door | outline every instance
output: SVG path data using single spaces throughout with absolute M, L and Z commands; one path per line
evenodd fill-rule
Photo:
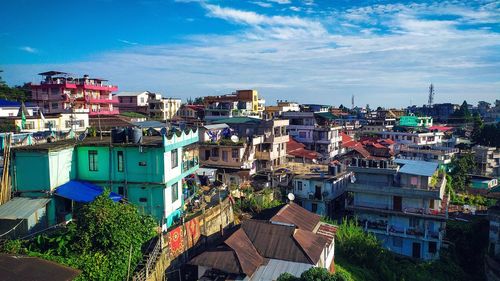
M 421 255 L 420 256 L 421 250 L 421 244 L 416 242 L 415 241 L 412 245 L 412 257 L 414 258 L 416 258 L 420 259 Z
M 321 192 L 322 189 L 321 186 L 317 185 L 315 187 L 315 199 L 320 200 L 322 200 L 321 195 L 322 195 Z
M 398 196 L 394 196 L 393 199 L 393 210 L 397 211 L 401 211 L 402 209 L 402 197 Z

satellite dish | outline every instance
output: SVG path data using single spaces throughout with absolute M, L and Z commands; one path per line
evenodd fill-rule
M 293 193 L 289 193 L 287 196 L 290 201 L 292 201 L 296 198 L 295 197 Z
M 231 137 L 231 141 L 235 143 L 239 142 L 239 137 L 235 135 L 234 135 L 232 136 Z

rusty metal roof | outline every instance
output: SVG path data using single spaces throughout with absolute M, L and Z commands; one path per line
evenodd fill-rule
M 321 236 L 302 229 L 296 229 L 295 234 L 294 232 L 293 237 L 305 252 L 311 261 L 315 264 L 319 261 L 323 250 L 327 244 L 329 244 L 325 238 Z
M 242 270 L 247 276 L 252 276 L 253 274 L 264 261 L 264 258 L 259 254 L 254 246 L 246 234 L 243 229 L 239 229 L 229 237 L 229 238 L 225 240 L 225 244 L 232 248 L 235 252 L 238 258 L 239 263 Z
M 308 211 L 295 203 L 291 202 L 279 210 L 270 220 L 272 222 L 278 222 L 292 224 L 296 226 L 300 229 L 306 230 L 312 232 L 320 221 L 320 216 L 314 213 Z
M 225 245 L 221 245 L 215 248 L 207 250 L 190 260 L 189 264 L 208 267 L 217 269 L 228 273 L 237 274 L 244 274 L 240 265 L 236 254 L 229 246 Z
M 312 263 L 305 251 L 301 247 L 294 238 L 293 235 L 295 230 L 294 226 L 279 225 L 262 221 L 248 220 L 243 222 L 241 226 L 261 256 L 267 258 L 306 263 Z M 311 235 L 315 235 L 312 232 Z

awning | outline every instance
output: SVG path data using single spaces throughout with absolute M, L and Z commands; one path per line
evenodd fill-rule
M 60 186 L 56 189 L 55 194 L 62 197 L 78 202 L 84 203 L 88 203 L 94 201 L 96 197 L 103 193 L 103 189 L 100 187 L 91 183 L 72 180 L 67 183 Z M 109 196 L 112 200 L 116 202 L 122 199 L 121 195 L 111 192 Z

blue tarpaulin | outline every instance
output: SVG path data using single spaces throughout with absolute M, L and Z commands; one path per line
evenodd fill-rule
M 57 195 L 77 202 L 86 203 L 92 202 L 95 198 L 103 193 L 103 188 L 88 182 L 85 182 L 72 180 L 67 183 L 60 186 L 56 189 L 55 194 Z M 109 196 L 114 202 L 121 200 L 122 198 L 120 195 L 113 192 L 111 192 Z

